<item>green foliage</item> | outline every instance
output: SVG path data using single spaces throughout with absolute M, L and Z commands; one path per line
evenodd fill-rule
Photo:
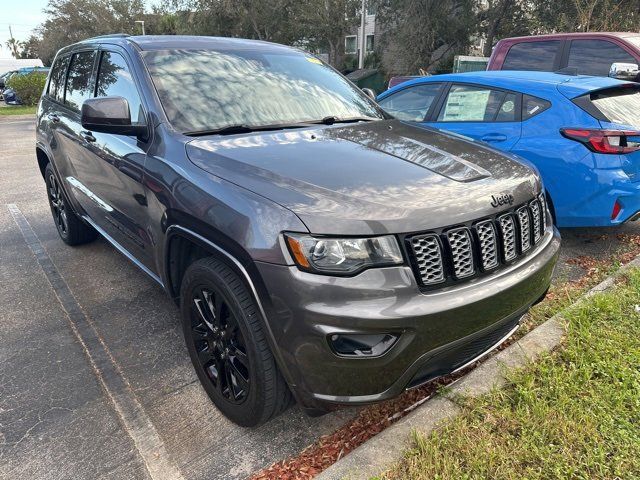
M 550 31 L 622 31 L 637 32 L 640 21 L 640 0 L 575 0 L 559 2 L 555 0 L 536 0 L 531 8 L 531 18 L 534 23 L 533 27 L 545 32 Z
M 144 20 L 144 0 L 50 0 L 44 11 L 47 19 L 36 29 L 37 41 L 37 47 L 32 49 L 45 65 L 50 65 L 57 51 L 61 48 L 68 45 L 93 36 L 112 33 L 127 33 L 132 34 L 139 33 L 140 26 L 135 24 L 135 20 Z
M 24 105 L 29 106 L 33 106 L 37 104 L 45 86 L 47 75 L 41 72 L 33 72 L 25 75 L 15 75 L 7 81 L 7 86 L 15 91 L 17 95 Z
M 139 34 L 141 29 L 134 21 L 144 20 L 148 34 L 194 34 L 251 38 L 299 46 L 308 50 L 328 53 L 331 65 L 351 69 L 353 61 L 344 53 L 344 37 L 359 26 L 360 0 L 163 0 L 145 12 L 145 0 L 49 0 L 45 9 L 46 19 L 25 42 L 11 41 L 10 50 L 22 58 L 40 58 L 49 66 L 57 50 L 72 43 L 97 35 L 117 32 Z M 376 49 L 382 56 L 368 61 L 370 66 L 382 65 L 392 74 L 415 74 L 420 70 L 443 71 L 454 54 L 468 54 L 472 39 L 486 38 L 483 54 L 488 57 L 495 42 L 504 37 L 565 31 L 636 31 L 640 20 L 640 0 L 408 0 L 368 0 L 368 4 L 376 9 Z
M 393 46 L 393 53 L 388 70 L 395 74 L 417 73 L 420 69 L 432 71 L 441 62 L 458 53 L 465 53 L 470 43 L 470 39 L 476 28 L 475 0 L 380 0 L 377 11 L 378 19 L 384 32 L 382 43 L 386 46 Z
M 379 52 L 374 51 L 367 54 L 364 60 L 364 68 L 370 69 L 379 68 L 382 66 L 382 58 Z
M 358 69 L 358 56 L 353 54 L 348 54 L 343 57 L 343 63 L 341 71 L 349 73 Z
M 483 56 L 490 56 L 494 44 L 501 38 L 516 36 L 524 36 L 533 33 L 534 29 L 534 11 L 531 10 L 537 10 L 540 0 L 536 2 L 528 2 L 521 0 L 487 0 L 485 8 L 478 10 L 477 17 L 477 34 L 485 39 Z M 555 1 L 555 5 L 559 6 L 561 2 Z
M 415 480 L 420 479 L 541 479 L 562 478 L 589 479 L 640 478 L 640 435 L 638 427 L 640 404 L 640 325 L 640 270 L 636 269 L 628 273 L 623 284 L 608 292 L 597 295 L 562 313 L 567 322 L 567 336 L 560 350 L 521 370 L 511 373 L 507 387 L 476 399 L 461 399 L 462 414 L 439 430 L 427 437 L 416 435 L 416 447 L 401 465 L 384 477 L 391 479 Z

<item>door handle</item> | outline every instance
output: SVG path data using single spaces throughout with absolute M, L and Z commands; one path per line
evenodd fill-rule
M 87 131 L 81 131 L 80 134 L 81 137 L 86 141 L 91 143 L 96 141 L 96 139 L 92 134 L 91 132 Z
M 481 139 L 482 141 L 489 142 L 498 142 L 507 140 L 507 136 L 503 134 L 495 133 L 485 134 Z
M 49 118 L 52 122 L 56 123 L 60 122 L 60 119 L 58 115 L 54 114 L 49 114 Z

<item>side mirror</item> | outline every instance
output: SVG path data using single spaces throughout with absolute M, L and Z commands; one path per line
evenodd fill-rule
M 128 101 L 124 98 L 119 96 L 106 96 L 108 97 L 93 98 L 85 100 L 82 105 L 81 114 L 81 123 L 84 128 L 90 131 L 127 135 L 133 135 L 141 137 L 146 137 L 148 130 L 146 125 L 132 125 Z
M 610 68 L 609 77 L 610 77 L 622 80 L 629 80 L 636 81 L 638 77 L 639 72 L 639 68 L 637 64 L 623 63 L 613 63 Z
M 376 94 L 374 90 L 365 87 L 361 89 L 365 94 L 373 100 L 375 101 L 376 99 Z

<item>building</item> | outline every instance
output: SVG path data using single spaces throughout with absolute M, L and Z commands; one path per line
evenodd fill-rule
M 366 45 L 365 50 L 366 54 L 372 53 L 375 49 L 376 29 L 376 22 L 375 7 L 371 6 L 367 6 L 367 10 L 365 20 L 365 27 Z M 354 27 L 352 33 L 346 36 L 345 37 L 345 54 L 358 56 L 362 37 L 361 26 Z

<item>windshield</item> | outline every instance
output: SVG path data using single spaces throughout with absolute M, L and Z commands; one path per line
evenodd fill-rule
M 371 101 L 339 74 L 316 58 L 293 50 L 271 50 L 239 48 L 219 51 L 205 50 L 182 50 L 148 51 L 144 53 L 144 59 L 168 119 L 177 130 L 187 133 L 215 130 L 237 125 L 252 127 L 319 121 L 329 116 L 338 119 L 361 118 L 381 119 L 382 115 Z
M 592 103 L 608 118 L 610 122 L 629 125 L 640 128 L 640 91 L 634 88 L 625 88 L 598 94 L 592 94 L 591 99 Z

